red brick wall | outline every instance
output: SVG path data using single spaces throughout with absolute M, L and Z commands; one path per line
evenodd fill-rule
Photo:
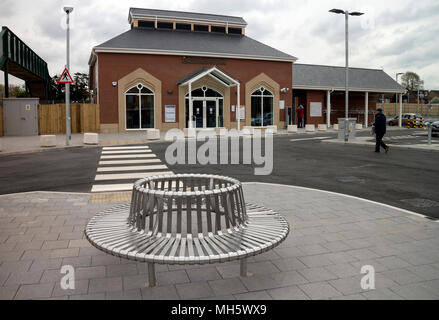
M 325 100 L 326 92 L 324 91 L 314 91 L 310 90 L 306 92 L 306 119 L 305 123 L 308 124 L 313 124 L 315 125 L 322 124 L 326 123 L 324 111 L 326 107 L 326 98 Z M 311 102 L 320 102 L 322 105 L 322 116 L 320 117 L 311 117 L 310 114 L 310 108 Z
M 101 116 L 101 123 L 108 124 L 118 122 L 118 88 L 112 86 L 112 81 L 117 81 L 123 77 L 139 68 L 143 69 L 162 81 L 162 105 L 176 105 L 178 115 L 178 88 L 177 81 L 198 70 L 203 67 L 212 67 L 212 65 L 194 64 L 183 63 L 181 56 L 146 55 L 138 54 L 121 54 L 99 53 L 99 97 Z M 218 68 L 241 82 L 241 104 L 245 104 L 245 83 L 261 73 L 265 73 L 267 75 L 279 84 L 281 88 L 292 88 L 292 63 L 288 62 L 278 62 L 254 60 L 205 58 L 205 60 L 213 60 L 225 63 L 217 65 Z M 289 92 L 285 94 L 280 94 L 280 99 L 285 101 L 286 106 L 292 106 L 292 97 Z M 231 105 L 237 105 L 237 100 L 236 89 L 232 87 L 231 94 Z M 284 110 L 280 110 L 280 121 L 284 121 L 285 116 Z M 168 94 L 168 90 L 172 90 L 173 94 Z M 204 58 L 193 58 L 199 60 Z

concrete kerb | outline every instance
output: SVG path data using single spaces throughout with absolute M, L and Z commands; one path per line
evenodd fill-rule
M 387 144 L 392 148 L 402 149 L 409 150 L 418 150 L 428 152 L 438 152 L 439 150 L 439 145 L 431 145 L 429 146 L 428 144 L 422 145 L 403 145 Z M 320 142 L 324 143 L 341 144 L 345 144 L 353 146 L 375 146 L 375 143 L 371 142 L 358 141 L 358 140 L 354 142 L 347 142 L 341 141 L 337 139 L 327 139 Z
M 8 152 L 0 151 L 0 157 L 29 154 L 45 152 L 54 152 L 62 150 L 78 149 L 87 148 L 91 148 L 89 149 L 95 148 L 99 148 L 102 146 L 96 145 L 84 145 L 82 146 L 73 146 L 53 147 L 46 147 L 48 148 L 43 147 L 39 149 L 35 149 L 23 151 L 18 151 Z

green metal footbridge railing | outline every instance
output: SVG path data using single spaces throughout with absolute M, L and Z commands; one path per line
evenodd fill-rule
M 0 35 L 0 70 L 4 71 L 5 81 L 5 97 L 9 98 L 9 83 L 8 78 L 9 74 L 26 81 L 26 87 L 29 91 L 32 97 L 38 97 L 43 100 L 51 100 L 53 96 L 51 85 L 51 78 L 48 71 L 47 63 L 30 48 L 17 36 L 8 28 L 3 26 Z

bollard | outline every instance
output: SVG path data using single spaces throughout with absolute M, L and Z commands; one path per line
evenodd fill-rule
M 423 128 L 423 120 L 421 117 L 420 122 L 420 128 Z
M 411 119 L 409 118 L 408 117 L 407 128 L 411 128 Z
M 431 145 L 432 143 L 432 123 L 428 122 L 427 127 L 428 125 L 428 145 Z

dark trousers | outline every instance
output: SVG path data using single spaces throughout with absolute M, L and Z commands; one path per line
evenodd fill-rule
M 303 128 L 304 126 L 304 118 L 299 118 L 298 121 L 299 119 L 299 124 L 298 128 Z
M 376 146 L 375 150 L 376 152 L 380 152 L 380 147 L 387 149 L 387 145 L 383 142 L 384 133 L 376 133 Z

